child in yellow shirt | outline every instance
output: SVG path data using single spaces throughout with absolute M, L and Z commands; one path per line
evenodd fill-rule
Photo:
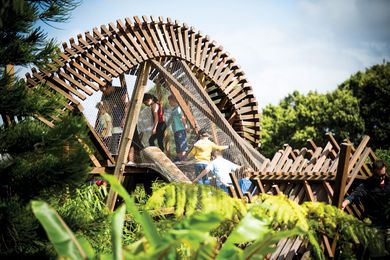
M 188 155 L 188 156 L 192 156 L 194 157 L 196 161 L 195 166 L 195 177 L 196 177 L 207 167 L 210 162 L 211 158 L 211 152 L 214 151 L 220 151 L 224 150 L 228 148 L 228 146 L 220 146 L 209 140 L 209 134 L 205 129 L 201 129 L 199 132 L 200 139 L 196 142 L 195 143 L 193 148 L 189 154 Z M 205 184 L 206 179 L 207 181 L 207 176 L 204 176 L 200 181 L 199 179 L 199 184 Z

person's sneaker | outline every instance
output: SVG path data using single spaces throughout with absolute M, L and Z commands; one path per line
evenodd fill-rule
M 128 161 L 126 165 L 127 166 L 131 166 L 135 165 L 135 163 L 131 161 Z

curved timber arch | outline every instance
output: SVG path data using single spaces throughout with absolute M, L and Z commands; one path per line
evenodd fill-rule
M 68 43 L 63 43 L 63 49 L 58 58 L 53 60 L 48 66 L 55 68 L 51 71 L 32 69 L 32 73 L 26 75 L 29 87 L 33 87 L 41 83 L 46 83 L 49 87 L 58 92 L 67 99 L 66 108 L 72 110 L 76 107 L 83 110 L 78 99 L 84 100 L 94 93 L 113 81 L 112 79 L 124 74 L 137 74 L 141 63 L 148 61 L 163 63 L 174 59 L 187 66 L 194 76 L 200 83 L 219 110 L 236 132 L 254 146 L 259 143 L 260 127 L 258 107 L 252 89 L 240 68 L 224 49 L 193 28 L 170 19 L 166 20 L 143 16 L 142 20 L 136 16 L 133 21 L 128 18 L 112 23 L 95 28 L 90 32 L 77 35 L 77 39 L 71 38 Z M 156 82 L 160 79 L 161 71 L 154 66 L 148 78 Z M 56 120 L 55 116 L 47 121 L 52 122 Z

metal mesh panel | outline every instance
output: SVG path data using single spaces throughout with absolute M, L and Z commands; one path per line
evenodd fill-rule
M 115 155 L 118 153 L 118 148 L 124 125 L 124 117 L 128 107 L 129 101 L 128 93 L 126 88 L 120 87 L 108 87 L 103 93 L 101 100 L 97 105 L 98 112 L 98 116 L 95 125 L 95 129 L 100 136 L 111 153 Z
M 222 125 L 220 120 L 216 120 L 214 123 L 202 110 L 198 105 L 192 102 L 188 101 L 188 104 L 193 115 L 196 120 L 199 129 L 207 129 L 211 137 L 211 140 L 220 145 L 228 145 L 231 147 L 223 152 L 223 157 L 240 165 L 249 166 L 249 164 L 245 157 L 240 153 L 236 146 L 232 143 L 232 138 L 224 131 L 218 126 Z M 174 59 L 169 59 L 164 65 L 165 69 L 171 73 L 201 104 L 205 107 L 207 107 L 207 101 L 203 99 L 199 93 L 195 83 L 190 76 L 186 74 L 186 70 L 182 66 L 182 65 L 178 60 Z M 188 141 L 190 148 L 197 141 L 196 137 L 192 135 L 193 138 L 189 139 Z

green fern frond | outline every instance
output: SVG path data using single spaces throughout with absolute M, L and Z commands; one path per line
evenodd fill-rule
M 158 212 L 158 209 L 174 207 L 175 209 L 175 215 L 178 219 L 185 215 L 188 216 L 194 215 L 197 211 L 202 211 L 203 213 L 212 212 L 217 212 L 222 216 L 229 219 L 233 218 L 233 216 L 241 216 L 245 214 L 246 210 L 245 204 L 240 200 L 229 197 L 226 193 L 219 189 L 206 185 L 182 184 L 169 184 L 155 191 L 154 192 L 146 204 L 146 209 Z
M 331 237 L 338 235 L 340 241 L 353 242 L 357 244 L 361 244 L 366 247 L 376 247 L 380 251 L 384 250 L 384 248 L 379 248 L 380 243 L 377 229 L 365 223 L 337 208 L 330 205 L 318 202 L 306 202 L 301 206 L 307 210 L 307 218 L 312 229 Z

